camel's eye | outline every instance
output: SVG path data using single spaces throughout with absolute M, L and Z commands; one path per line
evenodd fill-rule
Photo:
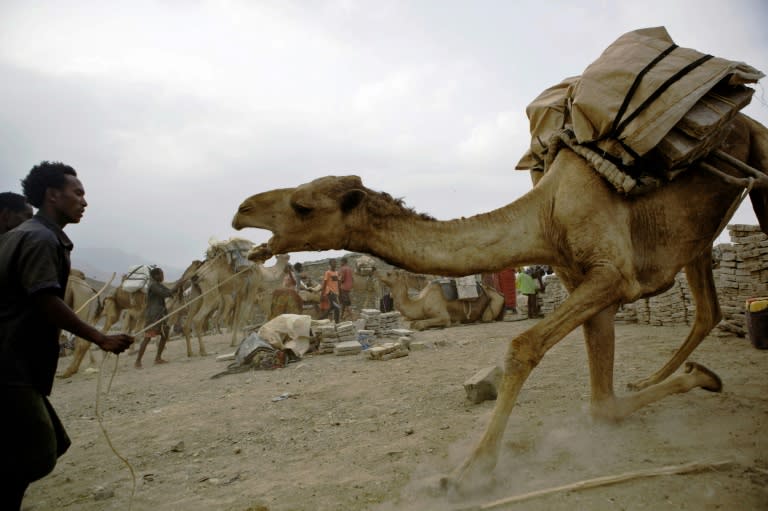
M 308 215 L 312 212 L 312 208 L 310 208 L 294 202 L 292 202 L 291 205 L 292 209 L 300 216 L 304 217 Z

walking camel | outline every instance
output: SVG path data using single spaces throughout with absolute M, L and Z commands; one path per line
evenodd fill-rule
M 124 332 L 129 334 L 141 328 L 144 320 L 143 316 L 147 300 L 146 293 L 141 291 L 131 293 L 118 286 L 112 295 L 106 297 L 97 312 L 88 323 L 95 324 L 104 316 L 105 322 L 101 332 L 108 333 L 110 329 L 120 318 L 123 313 Z M 84 357 L 92 346 L 90 342 L 78 338 L 75 342 L 75 348 L 72 361 L 66 370 L 61 374 L 61 378 L 68 378 L 77 373 Z
M 294 188 L 277 189 L 251 196 L 240 205 L 231 225 L 236 229 L 250 227 L 271 230 L 273 237 L 250 254 L 255 261 L 280 252 L 339 249 L 372 254 L 394 265 L 414 272 L 458 276 L 532 264 L 552 265 L 570 293 L 564 303 L 551 314 L 511 341 L 499 394 L 488 428 L 469 457 L 445 482 L 462 488 L 485 480 L 496 464 L 502 436 L 522 385 L 547 351 L 577 327 L 582 325 L 589 359 L 592 416 L 616 421 L 663 397 L 697 388 L 719 392 L 722 383 L 711 370 L 689 361 L 683 373 L 672 376 L 721 318 L 711 267 L 712 245 L 730 208 L 746 184 L 741 169 L 718 158 L 717 166 L 726 176 L 695 166 L 654 192 L 634 197 L 620 196 L 580 157 L 567 147 L 559 151 L 545 174 L 527 194 L 502 208 L 467 218 L 439 221 L 418 214 L 387 194 L 367 189 L 357 176 L 323 177 Z M 619 305 L 668 290 L 681 267 L 685 269 L 696 306 L 695 322 L 681 347 L 661 369 L 635 385 L 636 392 L 621 396 L 614 394 L 614 315 Z M 756 177 L 750 196 L 763 231 L 768 233 L 768 129 L 741 113 L 719 149 L 762 172 Z
M 218 311 L 221 319 L 229 322 L 233 334 L 231 344 L 236 345 L 236 335 L 240 326 L 241 318 L 249 317 L 254 303 L 259 303 L 264 289 L 264 282 L 278 281 L 289 258 L 288 254 L 278 257 L 276 265 L 266 268 L 261 263 L 248 267 L 244 266 L 238 255 L 245 246 L 252 247 L 252 243 L 242 240 L 230 240 L 210 246 L 204 262 L 192 271 L 191 279 L 203 296 L 191 317 L 191 322 L 198 338 L 199 352 L 201 356 L 207 355 L 203 340 L 203 336 L 207 322 L 214 312 Z
M 377 278 L 391 289 L 396 309 L 411 321 L 410 327 L 415 330 L 422 330 L 432 327 L 448 327 L 454 324 L 499 320 L 503 317 L 504 298 L 501 294 L 484 286 L 479 296 L 471 300 L 447 300 L 439 283 L 433 282 L 421 289 L 418 295 L 413 298 L 409 296 L 407 276 L 402 270 L 388 270 L 376 272 Z
M 82 307 L 98 293 L 85 279 L 85 274 L 76 269 L 72 269 L 69 276 L 64 301 L 72 310 L 77 311 L 81 320 L 88 323 L 94 323 L 98 312 L 99 306 L 98 301 L 93 300 L 87 307 Z M 95 361 L 93 355 L 90 351 L 91 343 L 81 338 L 75 337 L 75 350 L 73 354 L 73 358 L 66 370 L 62 373 L 60 377 L 67 378 L 75 374 L 78 370 L 86 353 L 90 353 L 90 361 L 92 365 Z

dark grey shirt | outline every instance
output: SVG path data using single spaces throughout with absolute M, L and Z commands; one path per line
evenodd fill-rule
M 70 270 L 70 254 L 73 244 L 60 227 L 38 213 L 32 218 L 0 237 L 0 386 L 33 386 L 44 395 L 49 395 L 52 388 L 59 355 L 58 341 L 60 330 L 33 306 L 32 297 L 37 293 L 45 292 L 54 294 L 63 299 Z
M 145 324 L 148 326 L 157 321 L 167 314 L 167 310 L 165 302 L 165 298 L 172 296 L 174 292 L 152 278 L 148 290 L 148 300 L 145 315 Z

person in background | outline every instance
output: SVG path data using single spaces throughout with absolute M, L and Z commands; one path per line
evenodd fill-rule
M 321 319 L 325 319 L 332 311 L 334 318 L 334 322 L 339 323 L 341 307 L 339 303 L 339 275 L 336 269 L 336 263 L 335 259 L 329 259 L 329 269 L 324 273 L 321 290 L 321 295 L 328 300 L 328 308 L 324 313 Z
M 348 258 L 345 256 L 340 259 L 339 275 L 340 281 L 340 306 L 341 304 L 340 317 L 344 320 L 347 316 L 347 314 L 351 308 L 351 292 L 353 288 L 353 280 L 354 278 L 352 269 L 348 264 Z
M 516 283 L 517 288 L 527 299 L 527 312 L 530 319 L 537 317 L 537 283 L 527 270 L 522 270 L 518 272 Z
M 2 192 L 0 195 L 0 235 L 14 228 L 26 220 L 32 218 L 33 214 L 33 209 L 24 196 L 13 192 Z
M 296 291 L 312 291 L 315 285 L 313 280 L 306 272 L 305 274 L 303 266 L 300 262 L 296 262 L 293 267 L 294 271 L 294 277 L 296 281 Z
M 80 222 L 87 205 L 84 188 L 73 168 L 62 163 L 44 161 L 32 168 L 22 182 L 23 192 L 28 202 L 38 210 L 36 215 L 3 235 L 0 245 L 0 378 L 0 406 L 4 414 L 0 426 L 0 509 L 18 511 L 28 484 L 50 473 L 71 442 L 48 397 L 52 391 L 59 355 L 59 333 L 64 329 L 113 353 L 121 353 L 131 345 L 133 338 L 127 335 L 106 335 L 80 319 L 63 301 L 70 269 L 70 254 L 73 244 L 63 230 L 66 225 Z
M 303 310 L 303 302 L 298 292 L 299 286 L 299 277 L 295 274 L 292 265 L 286 265 L 284 269 L 284 274 L 282 283 L 282 287 L 274 289 L 271 295 L 270 310 L 268 320 L 271 320 L 282 314 L 301 314 Z
M 155 360 L 155 364 L 163 364 L 168 362 L 161 357 L 169 336 L 169 328 L 164 318 L 168 315 L 165 299 L 171 297 L 178 291 L 176 288 L 170 289 L 163 285 L 164 278 L 164 274 L 161 268 L 155 267 L 150 270 L 150 275 L 151 279 L 147 294 L 147 305 L 145 311 L 145 325 L 151 327 L 145 332 L 143 341 L 140 346 L 134 366 L 138 369 L 142 368 L 142 358 L 146 348 L 152 338 L 159 335 L 160 339 L 158 343 Z

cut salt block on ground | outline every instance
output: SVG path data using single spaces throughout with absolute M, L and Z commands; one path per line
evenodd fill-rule
M 464 382 L 464 387 L 467 397 L 472 403 L 477 404 L 487 400 L 495 400 L 497 396 L 497 390 L 502 374 L 502 370 L 497 366 L 491 366 L 480 370 L 473 376 Z

